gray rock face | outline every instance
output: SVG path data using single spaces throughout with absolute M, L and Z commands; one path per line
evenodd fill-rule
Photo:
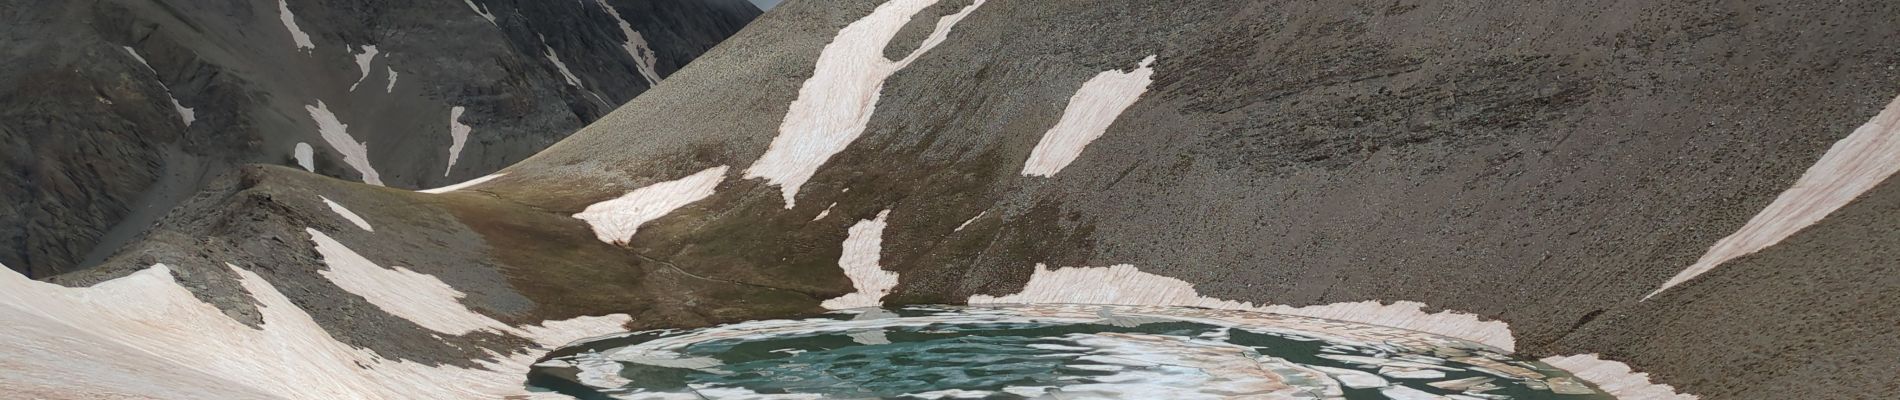
M 1900 368 L 1900 302 L 1893 260 L 1900 192 L 1888 181 L 1786 240 L 1645 300 L 1646 296 L 1776 199 L 1838 142 L 1887 108 L 1900 91 L 1900 4 L 1872 0 L 1793 5 L 1773 2 L 1345 1 L 943 1 L 895 22 L 889 45 L 856 49 L 863 69 L 830 77 L 820 70 L 843 29 L 895 1 L 789 1 L 638 98 L 481 185 L 448 194 L 422 194 L 324 178 L 283 167 L 248 167 L 169 214 L 147 235 L 97 268 L 54 278 L 61 284 L 86 286 L 164 262 L 194 294 L 243 321 L 255 312 L 223 263 L 255 271 L 285 291 L 336 339 L 392 359 L 460 366 L 481 349 L 519 349 L 519 338 L 478 335 L 437 339 L 317 276 L 324 267 L 305 229 L 327 232 L 378 265 L 402 265 L 471 294 L 460 301 L 479 314 L 516 324 L 620 313 L 631 315 L 630 328 L 684 327 L 818 312 L 824 302 L 861 289 L 841 266 L 865 260 L 853 245 L 865 221 L 880 220 L 874 265 L 898 276 L 884 304 L 952 303 L 1025 292 L 1040 269 L 1129 265 L 1220 300 L 1291 306 L 1411 301 L 1506 322 L 1523 357 L 1598 353 L 1704 399 L 1750 399 L 1795 392 L 1814 398 L 1876 398 L 1891 395 L 1890 371 Z M 726 166 L 712 194 L 644 221 L 625 243 L 608 243 L 579 215 L 604 202 Z M 1073 121 L 1064 118 L 1083 89 L 1124 74 L 1150 80 L 1125 109 Z M 1109 119 L 1101 133 L 1053 173 L 1025 174 L 1049 132 Z M 832 147 L 818 134 L 797 142 L 809 179 L 778 179 L 793 168 L 759 168 L 783 135 L 849 132 Z M 839 95 L 818 121 L 864 121 L 861 131 L 784 129 L 807 94 Z M 377 229 L 360 231 L 324 208 L 317 195 L 351 205 Z M 869 103 L 825 87 L 826 82 L 872 83 Z M 553 65 L 513 70 L 565 89 Z M 48 193 L 89 187 L 27 173 Z M 944 15 L 964 17 L 936 42 L 929 30 Z M 496 94 L 540 119 L 544 104 Z M 561 106 L 572 116 L 596 109 L 572 95 Z M 129 102 L 69 99 L 105 111 Z M 354 181 L 338 159 L 319 169 Z M 166 118 L 167 109 L 140 102 L 139 111 Z M 420 183 L 418 175 L 389 174 L 387 180 Z M 924 48 L 902 68 L 881 70 Z M 133 126 L 86 118 L 106 129 Z
M 760 12 L 744 0 L 503 1 L 499 0 L 329 1 L 316 0 L 27 2 L 8 0 L 0 60 L 0 152 L 6 166 L 0 184 L 0 261 L 40 277 L 102 261 L 211 179 L 245 162 L 309 167 L 324 175 L 403 188 L 442 186 L 481 176 L 533 154 L 646 90 L 746 24 Z M 298 148 L 311 149 L 308 159 L 299 159 Z M 320 126 L 336 127 L 328 138 Z

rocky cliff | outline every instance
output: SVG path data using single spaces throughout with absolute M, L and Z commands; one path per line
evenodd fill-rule
M 0 38 L 0 141 L 6 168 L 0 182 L 0 260 L 39 277 L 99 263 L 211 179 L 245 163 L 286 165 L 369 184 L 416 188 L 444 185 L 483 175 L 527 157 L 640 94 L 743 26 L 759 12 L 745 0 L 618 0 L 538 2 L 463 0 L 399 1 L 320 1 L 316 0 L 196 1 L 111 0 L 58 2 L 8 1 Z

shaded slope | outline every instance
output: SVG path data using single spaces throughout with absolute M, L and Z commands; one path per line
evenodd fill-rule
M 48 4 L 9 3 L 3 64 L 5 146 L 8 167 L 0 200 L 11 210 L 0 215 L 0 262 L 38 267 L 29 274 L 41 277 L 103 260 L 210 179 L 244 162 L 304 166 L 326 175 L 400 187 L 439 186 L 486 174 L 530 155 L 634 97 L 737 30 L 759 12 L 742 0 L 625 0 L 592 2 L 526 3 L 443 0 L 351 4 L 284 0 L 229 2 L 118 0 Z M 636 42 L 645 52 L 629 52 Z

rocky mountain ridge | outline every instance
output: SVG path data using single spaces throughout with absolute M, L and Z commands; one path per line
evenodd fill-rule
M 545 2 L 454 0 L 383 2 L 264 0 L 238 2 L 113 0 L 39 4 L 10 0 L 5 42 L 1 123 L 9 173 L 0 178 L 0 259 L 11 265 L 31 265 L 30 276 L 46 276 L 101 262 L 210 180 L 246 162 L 296 166 L 322 174 L 381 185 L 411 188 L 442 186 L 481 176 L 531 155 L 640 94 L 749 22 L 759 11 L 744 0 L 610 0 Z

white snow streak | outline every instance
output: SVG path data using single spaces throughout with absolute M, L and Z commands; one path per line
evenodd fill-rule
M 1029 157 L 1022 172 L 1026 176 L 1040 176 L 1051 177 L 1077 159 L 1088 144 L 1102 136 L 1114 121 L 1146 92 L 1152 81 L 1154 73 L 1152 66 L 1157 57 L 1151 55 L 1144 59 L 1133 72 L 1123 72 L 1116 70 L 1104 71 L 1085 83 L 1071 98 L 1061 118 L 1056 125 L 1046 132 Z
M 812 221 L 818 221 L 823 219 L 828 216 L 831 211 L 838 203 L 834 202 L 829 205 L 817 215 L 813 219 Z
M 392 93 L 396 85 L 398 77 L 398 72 L 391 67 L 386 67 L 388 75 L 388 79 L 386 87 L 386 93 Z
M 601 241 L 613 244 L 627 244 L 641 225 L 664 216 L 675 210 L 713 195 L 716 188 L 725 178 L 728 167 L 721 166 L 708 169 L 678 180 L 662 182 L 634 190 L 623 196 L 591 205 L 573 217 L 587 222 Z
M 745 171 L 745 179 L 762 178 L 781 187 L 786 208 L 793 208 L 798 191 L 828 159 L 842 151 L 863 133 L 875 109 L 884 81 L 944 41 L 957 23 L 984 4 L 985 0 L 977 0 L 957 13 L 940 19 L 931 35 L 914 51 L 902 60 L 892 61 L 884 57 L 884 50 L 914 14 L 934 4 L 938 0 L 892 0 L 879 6 L 870 14 L 842 29 L 821 52 L 812 76 L 802 85 L 798 99 L 792 103 L 776 137 L 764 155 Z
M 340 216 L 366 231 L 374 232 L 373 228 L 365 219 L 336 202 L 323 196 L 318 197 L 327 204 L 329 208 Z
M 364 182 L 372 185 L 383 186 L 379 173 L 371 166 L 366 142 L 356 142 L 347 130 L 348 125 L 341 123 L 322 101 L 318 101 L 317 106 L 305 106 L 317 125 L 320 135 L 334 150 L 343 155 L 345 163 L 358 171 L 361 175 Z
M 314 172 L 314 149 L 308 143 L 298 142 L 294 148 L 293 155 L 299 166 L 305 169 L 309 172 Z
M 170 103 L 185 125 L 190 126 L 195 120 L 195 110 L 191 108 L 183 106 L 177 99 L 175 95 L 169 87 L 163 82 L 162 77 L 158 76 L 158 72 L 132 47 L 126 46 L 124 48 L 129 54 L 149 71 L 153 73 L 155 79 L 166 92 L 167 98 Z
M 498 26 L 496 16 L 483 9 L 471 0 L 464 0 L 467 5 L 476 12 L 494 25 Z
M 475 186 L 506 175 L 506 173 L 496 173 L 449 186 L 439 188 L 424 190 L 419 190 L 420 193 L 435 194 L 440 194 L 452 192 Z
M 375 57 L 380 53 L 376 46 L 372 45 L 363 45 L 361 53 L 354 55 L 355 61 L 361 71 L 361 75 L 358 80 L 351 86 L 350 91 L 355 91 L 358 86 L 369 77 L 372 71 L 370 68 Z
M 295 20 L 295 15 L 289 8 L 286 0 L 279 0 L 280 19 L 291 35 L 294 42 L 299 49 L 306 50 L 314 50 L 315 48 L 310 36 L 299 28 Z
M 556 66 L 558 71 L 563 77 L 567 84 L 579 88 L 583 87 L 581 81 L 558 56 L 556 52 L 551 46 L 547 44 L 544 35 L 541 39 L 544 44 L 544 54 L 547 59 Z
M 897 286 L 899 277 L 897 273 L 883 270 L 880 264 L 882 235 L 890 210 L 882 211 L 875 219 L 860 221 L 848 230 L 848 235 L 842 246 L 842 254 L 838 264 L 852 281 L 856 292 L 824 301 L 820 304 L 827 309 L 846 309 L 882 306 L 881 299 Z
M 599 5 L 617 21 L 627 40 L 623 45 L 624 50 L 633 58 L 638 71 L 648 82 L 650 87 L 658 83 L 662 79 L 657 72 L 657 57 L 647 42 L 617 10 L 609 4 L 607 0 L 594 0 Z
M 962 230 L 966 228 L 980 218 L 987 214 L 987 210 L 986 210 L 971 218 L 967 220 L 954 229 L 953 232 L 957 232 Z
M 1695 263 L 1646 296 L 1645 300 L 1711 270 L 1730 260 L 1762 250 L 1821 220 L 1900 171 L 1900 98 L 1896 98 L 1878 115 L 1835 144 L 1789 188 L 1736 232 L 1717 242 Z
M 155 69 L 151 66 L 147 60 L 137 53 L 135 49 L 129 46 L 122 46 L 128 54 L 142 65 L 149 71 L 156 75 L 157 73 Z
M 444 177 L 448 176 L 452 171 L 454 166 L 458 160 L 460 154 L 463 150 L 468 137 L 472 131 L 471 127 L 460 122 L 461 117 L 465 111 L 465 107 L 461 106 L 454 106 L 451 110 L 451 114 L 449 120 L 452 143 L 448 151 L 448 155 L 447 168 L 445 168 Z
M 476 360 L 480 367 L 468 369 L 391 360 L 335 340 L 303 310 L 257 274 L 231 266 L 244 290 L 256 300 L 263 323 L 258 329 L 237 323 L 218 309 L 197 299 L 174 280 L 169 266 L 157 266 L 88 288 L 70 288 L 34 281 L 0 267 L 0 322 L 0 338 L 0 371 L 0 385 L 13 395 L 50 399 L 149 398 L 162 399 L 280 399 L 303 400 L 357 398 L 491 399 L 525 394 L 520 379 L 538 352 L 494 356 L 494 361 Z M 557 346 L 579 338 L 621 331 L 626 315 L 549 322 L 545 327 L 515 328 L 543 347 Z

